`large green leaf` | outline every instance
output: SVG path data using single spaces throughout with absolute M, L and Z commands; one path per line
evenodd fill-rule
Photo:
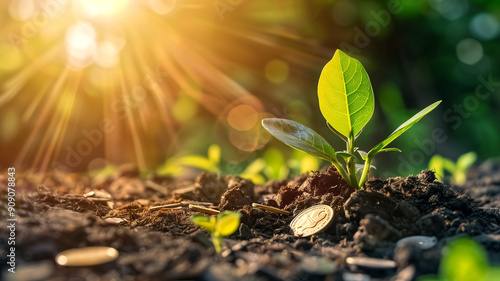
M 421 119 L 430 112 L 438 106 L 442 101 L 438 101 L 428 106 L 416 114 L 408 120 L 402 124 L 392 133 L 384 140 L 370 150 L 368 154 L 373 156 L 379 152 L 390 143 L 410 128 Z
M 351 135 L 356 136 L 370 120 L 374 111 L 374 99 L 372 87 L 367 73 L 361 63 L 357 60 L 350 57 L 340 50 L 337 50 L 332 59 L 326 64 L 321 73 L 318 85 L 318 93 L 320 109 L 323 115 L 330 125 L 338 132 L 347 138 Z
M 275 118 L 267 118 L 262 120 L 263 127 L 282 142 L 294 148 L 308 153 L 320 158 L 331 162 L 336 160 L 335 151 L 326 140 L 313 130 L 301 124 L 291 120 Z

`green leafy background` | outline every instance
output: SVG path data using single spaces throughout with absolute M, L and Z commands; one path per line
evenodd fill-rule
M 343 149 L 343 143 L 329 130 L 319 109 L 317 91 L 318 81 L 321 70 L 339 48 L 360 61 L 369 75 L 373 88 L 375 100 L 373 116 L 356 143 L 363 151 L 373 147 L 418 111 L 438 100 L 444 100 L 439 107 L 390 145 L 401 148 L 402 153 L 386 153 L 374 160 L 378 169 L 371 172 L 384 177 L 417 173 L 426 166 L 434 153 L 453 160 L 471 150 L 477 153 L 479 162 L 500 155 L 499 111 L 500 107 L 500 53 L 498 49 L 500 37 L 500 2 L 484 0 L 388 0 L 271 1 L 263 0 L 243 1 L 220 20 L 211 5 L 204 1 L 192 0 L 194 9 L 181 9 L 170 17 L 154 17 L 160 21 L 178 18 L 183 20 L 171 23 L 172 33 L 164 34 L 162 29 L 147 29 L 152 33 L 143 49 L 153 48 L 179 58 L 189 57 L 177 75 L 186 75 L 202 69 L 201 62 L 214 66 L 199 71 L 207 76 L 185 80 L 191 92 L 173 87 L 174 97 L 164 108 L 161 118 L 153 113 L 144 120 L 134 115 L 133 122 L 141 133 L 139 140 L 144 156 L 142 170 L 176 174 L 181 173 L 178 159 L 184 158 L 185 162 L 198 159 L 205 168 L 224 173 L 242 173 L 267 175 L 264 180 L 275 177 L 282 178 L 325 163 L 318 163 L 271 138 L 260 125 L 260 119 L 269 117 L 288 118 L 306 125 L 325 137 L 336 150 Z M 21 118 L 43 83 L 55 84 L 58 73 L 53 66 L 38 71 L 33 83 L 22 88 L 18 97 L 0 107 L 0 121 L 1 168 L 11 166 L 21 153 L 38 117 L 27 120 Z M 64 137 L 57 140 L 54 157 L 50 161 L 64 162 L 66 146 L 74 147 L 85 138 L 80 133 L 82 129 L 98 128 L 106 105 L 99 101 L 104 92 L 89 84 L 90 76 L 101 77 L 99 71 L 89 68 L 82 76 L 77 97 L 82 99 L 73 109 L 70 129 Z M 105 159 L 112 167 L 125 162 L 138 162 L 130 133 L 107 138 L 112 141 L 98 146 L 70 171 L 89 171 L 95 159 Z M 18 68 L 5 37 L 0 40 L 2 61 L 0 69 L 0 83 L 5 90 L 7 80 L 23 70 Z M 18 169 L 40 166 L 46 150 L 36 151 L 46 143 L 43 135 L 34 135 L 32 143 Z M 172 36 L 174 42 L 185 40 L 196 54 L 169 51 L 169 45 L 162 45 L 152 39 Z M 23 22 L 10 19 L 7 0 L 0 14 L 3 34 L 22 26 Z M 35 37 L 23 51 L 26 64 L 44 52 L 32 47 L 42 39 Z M 160 60 L 151 52 L 137 60 L 154 67 Z M 204 79 L 216 73 L 224 74 L 223 79 L 215 79 L 220 85 L 203 83 Z M 237 90 L 245 91 L 251 95 L 230 100 L 224 98 Z M 212 144 L 220 146 L 220 156 L 206 153 Z M 167 131 L 161 120 L 172 117 L 173 130 Z M 205 92 L 215 93 L 212 100 L 194 99 Z M 204 108 L 207 104 L 220 106 L 221 110 L 211 112 Z M 164 82 L 168 83 L 178 77 L 165 75 Z M 116 126 L 127 129 L 131 125 L 124 121 Z M 202 28 L 211 28 L 210 32 L 196 33 Z M 145 75 L 138 67 L 138 81 Z M 53 40 L 65 38 L 54 33 Z M 272 164 L 262 165 L 261 157 Z M 280 157 L 267 157 L 279 151 Z M 488 88 L 484 81 L 495 81 Z M 190 157 L 194 155 L 201 156 L 206 160 Z M 128 40 L 126 48 L 134 44 Z M 152 100 L 149 107 L 156 108 Z M 253 163 L 252 169 L 244 170 Z M 287 167 L 281 170 L 280 163 Z

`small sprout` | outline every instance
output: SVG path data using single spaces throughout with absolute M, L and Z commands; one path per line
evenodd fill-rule
M 471 238 L 467 237 L 459 237 L 451 241 L 443 250 L 439 271 L 439 276 L 433 276 L 429 275 L 423 276 L 418 279 L 420 281 L 466 281 L 472 280 L 483 281 L 493 281 L 498 280 L 500 268 L 490 266 L 488 261 L 487 254 L 483 247 Z
M 477 158 L 477 154 L 474 152 L 468 152 L 468 153 L 461 155 L 458 159 L 456 163 L 449 159 L 443 157 L 439 155 L 435 155 L 430 159 L 429 164 L 429 169 L 434 171 L 439 180 L 443 180 L 445 177 L 445 170 L 451 174 L 451 179 L 452 183 L 459 185 L 463 185 L 466 181 L 467 170 L 473 165 Z
M 215 216 L 207 217 L 200 214 L 196 214 L 190 217 L 191 221 L 211 234 L 212 239 L 216 252 L 220 254 L 222 250 L 222 238 L 229 235 L 233 234 L 239 227 L 240 223 L 241 213 L 237 212 L 228 211 L 224 211 Z
M 372 87 L 367 73 L 359 61 L 347 55 L 338 49 L 331 61 L 326 64 L 321 74 L 318 85 L 318 93 L 320 109 L 327 122 L 327 126 L 346 143 L 347 149 L 343 151 L 335 151 L 331 145 L 321 136 L 310 128 L 291 120 L 275 118 L 267 118 L 262 120 L 263 127 L 279 140 L 292 147 L 305 152 L 332 163 L 348 184 L 359 189 L 364 186 L 374 156 L 381 152 L 400 151 L 396 148 L 387 148 L 388 145 L 441 103 L 441 101 L 435 102 L 422 110 L 401 125 L 384 140 L 367 152 L 361 151 L 354 144 L 373 114 L 374 110 L 374 97 Z M 358 153 L 362 160 L 358 159 Z

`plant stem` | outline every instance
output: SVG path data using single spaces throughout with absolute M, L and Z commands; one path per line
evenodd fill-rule
M 361 188 L 363 187 L 370 169 L 372 158 L 371 156 L 367 156 L 363 171 L 362 175 L 359 182 L 359 187 Z
M 348 158 L 347 165 L 348 172 L 350 177 L 351 185 L 357 189 L 361 188 L 358 184 L 356 173 L 355 161 L 355 157 L 353 156 Z M 354 138 L 355 137 L 351 136 L 348 139 L 347 146 L 347 150 L 350 154 L 354 155 Z
M 214 235 L 212 235 L 212 241 L 214 245 L 214 247 L 217 253 L 220 254 L 222 251 L 222 237 Z
M 348 175 L 346 171 L 339 162 L 335 161 L 331 161 L 331 162 L 335 167 L 337 170 L 348 184 L 352 186 L 351 180 Z

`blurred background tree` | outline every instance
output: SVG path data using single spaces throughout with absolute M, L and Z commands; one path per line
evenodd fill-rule
M 205 155 L 209 145 L 218 144 L 221 149 L 220 171 L 230 173 L 242 173 L 247 165 L 262 157 L 269 158 L 268 148 L 280 151 L 285 162 L 301 156 L 269 137 L 260 126 L 260 119 L 273 116 L 292 119 L 309 126 L 326 137 L 329 131 L 319 111 L 316 88 L 321 69 L 339 48 L 360 60 L 370 75 L 375 94 L 376 106 L 375 115 L 360 140 L 359 147 L 371 147 L 424 106 L 442 98 L 443 103 L 431 114 L 397 141 L 403 152 L 384 155 L 377 160 L 375 173 L 383 177 L 416 173 L 425 168 L 432 155 L 437 153 L 453 160 L 467 151 L 476 151 L 479 161 L 499 155 L 500 64 L 500 2 L 483 0 L 362 0 L 358 1 L 342 0 L 200 0 L 84 1 L 50 0 L 46 1 L 13 0 L 2 2 L 0 14 L 0 124 L 1 168 L 15 165 L 19 169 L 86 171 L 133 161 L 143 170 L 153 170 L 176 158 L 194 154 Z M 342 145 L 333 138 L 328 138 L 336 148 Z

